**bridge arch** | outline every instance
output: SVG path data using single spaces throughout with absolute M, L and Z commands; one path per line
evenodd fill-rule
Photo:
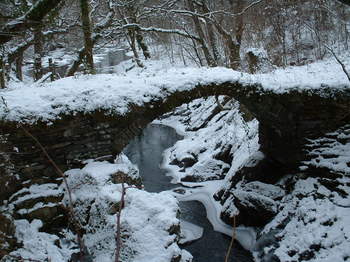
M 80 160 L 118 153 L 125 147 L 128 142 L 153 120 L 183 104 L 198 98 L 216 95 L 227 95 L 239 101 L 260 122 L 259 135 L 261 150 L 269 161 L 283 170 L 291 170 L 297 167 L 300 160 L 304 157 L 303 146 L 306 138 L 313 138 L 335 129 L 349 120 L 350 99 L 350 92 L 344 89 L 335 90 L 323 87 L 319 89 L 307 90 L 289 90 L 289 92 L 277 93 L 265 89 L 259 84 L 243 84 L 238 81 L 219 83 L 198 84 L 190 89 L 169 91 L 164 87 L 165 97 L 154 97 L 141 105 L 130 103 L 126 114 L 114 114 L 107 110 L 99 109 L 89 113 L 76 112 L 63 114 L 49 125 L 41 121 L 24 125 L 45 147 L 53 158 L 63 170 L 80 166 Z M 0 155 L 0 174 L 4 178 L 0 184 L 0 200 L 6 199 L 9 195 L 17 190 L 20 184 L 13 174 L 20 174 L 20 181 L 42 176 L 55 176 L 53 169 L 36 144 L 19 129 L 15 121 L 2 120 L 0 130 L 3 137 L 0 147 L 0 151 L 13 153 Z M 18 153 L 14 152 L 13 148 L 18 148 Z

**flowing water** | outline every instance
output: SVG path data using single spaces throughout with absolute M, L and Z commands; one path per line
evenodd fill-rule
M 159 192 L 172 189 L 179 186 L 170 183 L 171 178 L 166 175 L 166 171 L 160 168 L 164 150 L 174 145 L 179 140 L 183 138 L 172 128 L 165 126 L 152 124 L 145 128 L 142 134 L 131 141 L 128 146 L 124 149 L 124 152 L 134 164 L 137 164 L 146 190 L 150 192 Z M 191 243 L 182 246 L 194 256 L 193 262 L 224 262 L 224 258 L 231 239 L 227 236 L 218 232 L 214 231 L 212 226 L 206 217 L 206 211 L 203 205 L 197 201 L 187 201 L 185 202 L 180 202 L 181 214 L 182 219 L 202 227 L 204 231 L 202 238 Z M 230 261 L 241 262 L 248 262 L 253 261 L 251 254 L 240 246 L 238 242 L 235 242 L 231 254 Z

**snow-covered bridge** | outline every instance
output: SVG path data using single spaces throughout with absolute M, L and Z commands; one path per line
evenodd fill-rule
M 217 95 L 225 95 L 235 98 L 246 108 L 246 114 L 251 114 L 260 121 L 260 140 L 261 148 L 268 160 L 281 168 L 291 169 L 297 166 L 298 162 L 303 156 L 302 148 L 306 138 L 316 137 L 341 125 L 349 119 L 350 105 L 350 90 L 345 77 L 328 75 L 324 77 L 320 74 L 307 72 L 301 68 L 299 74 L 289 74 L 285 71 L 262 75 L 249 75 L 222 68 L 174 69 L 160 75 L 149 75 L 145 74 L 130 76 L 107 75 L 85 76 L 63 79 L 49 84 L 15 87 L 0 92 L 7 106 L 0 106 L 2 144 L 0 150 L 8 153 L 1 155 L 0 164 L 6 162 L 0 170 L 2 176 L 8 176 L 0 184 L 1 194 L 0 199 L 5 199 L 8 194 L 7 190 L 17 188 L 9 185 L 18 182 L 14 176 L 6 175 L 12 172 L 21 173 L 21 179 L 25 179 L 39 173 L 49 176 L 54 172 L 35 143 L 16 126 L 20 121 L 44 145 L 55 160 L 64 169 L 76 166 L 79 160 L 119 153 L 132 137 L 138 134 L 145 126 L 158 117 L 180 105 L 202 97 Z M 13 164 L 13 171 L 5 170 L 9 163 Z

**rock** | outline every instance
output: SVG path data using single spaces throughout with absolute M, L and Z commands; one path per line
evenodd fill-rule
M 246 191 L 249 192 L 254 192 L 260 195 L 270 198 L 274 200 L 278 200 L 282 199 L 285 195 L 285 191 L 279 187 L 274 185 L 270 184 L 263 183 L 259 181 L 254 181 L 245 184 L 241 187 Z
M 234 202 L 235 205 L 239 211 L 239 213 L 236 219 L 237 224 L 243 224 L 247 226 L 255 226 L 259 227 L 264 225 L 268 223 L 277 213 L 277 204 L 275 201 L 268 197 L 258 194 L 254 192 L 250 192 L 241 190 L 233 190 Z
M 14 235 L 15 233 L 15 227 L 13 221 L 13 220 L 9 215 L 1 214 L 0 215 L 0 259 L 5 255 L 15 249 L 17 245 L 17 241 Z
M 285 195 L 285 191 L 279 187 L 274 185 L 263 183 L 259 181 L 253 181 L 245 184 L 239 183 L 236 188 L 230 190 L 229 195 L 224 202 L 221 214 L 221 219 L 228 224 L 233 224 L 233 216 L 236 216 L 236 224 L 243 224 L 247 226 L 262 226 L 268 223 L 277 213 L 278 200 L 281 200 Z M 219 196 L 224 193 L 216 193 L 216 197 L 221 197 Z
M 30 221 L 38 219 L 45 222 L 46 228 L 49 228 L 49 225 L 54 225 L 58 226 L 56 218 L 66 213 L 64 208 L 61 203 L 63 197 L 63 193 L 56 183 L 32 184 L 28 183 L 28 187 L 24 188 L 16 193 L 10 197 L 9 202 L 13 207 L 13 214 L 14 218 L 19 219 L 26 219 Z
M 111 182 L 115 184 L 124 183 L 128 184 L 129 185 L 133 185 L 139 188 L 141 188 L 142 184 L 141 178 L 140 177 L 136 178 L 133 178 L 133 176 L 130 176 L 130 175 L 120 171 L 117 172 L 111 175 Z
M 183 158 L 180 161 L 180 165 L 178 166 L 182 167 L 187 168 L 192 166 L 198 161 L 195 156 L 189 155 L 187 155 L 187 156 Z

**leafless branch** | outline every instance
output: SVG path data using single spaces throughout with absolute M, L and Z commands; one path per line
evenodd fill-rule
M 125 186 L 123 181 L 122 186 L 122 193 L 120 202 L 119 207 L 119 211 L 118 211 L 116 219 L 117 219 L 117 224 L 116 241 L 116 245 L 115 258 L 115 262 L 119 262 L 121 247 L 122 246 L 121 239 L 121 213 L 122 209 L 124 206 L 125 190 L 126 192 Z
M 233 231 L 231 241 L 225 257 L 225 262 L 228 262 L 229 260 L 230 255 L 233 245 L 234 241 L 236 237 L 236 218 L 234 215 L 233 220 Z
M 333 55 L 336 60 L 341 66 L 343 71 L 346 75 L 350 83 L 350 75 L 346 68 L 345 64 L 343 63 L 335 53 L 334 50 L 326 45 L 325 44 L 326 49 Z

